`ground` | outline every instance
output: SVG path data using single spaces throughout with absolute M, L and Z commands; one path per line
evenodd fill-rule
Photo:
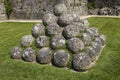
M 85 73 L 79 72 L 72 72 L 72 71 L 48 65 L 43 65 L 35 63 L 30 63 L 20 60 L 14 60 L 10 58 L 10 52 L 13 47 L 19 45 L 20 41 L 20 38 L 24 35 L 31 34 L 31 30 L 32 26 L 36 23 L 29 23 L 25 22 L 25 23 L 12 22 L 8 22 L 0 23 L 0 80 L 120 80 L 120 40 L 120 18 L 88 18 L 88 19 L 90 23 L 91 27 L 96 27 L 99 29 L 100 33 L 103 33 L 107 38 L 106 46 L 103 51 L 102 54 L 97 62 L 95 66 L 94 66 L 89 70 Z

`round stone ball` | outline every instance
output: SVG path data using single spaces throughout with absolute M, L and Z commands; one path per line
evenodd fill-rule
M 70 56 L 65 50 L 60 50 L 56 52 L 55 52 L 53 56 L 53 61 L 54 65 L 58 66 L 59 67 L 66 67 L 68 63 Z
M 45 34 L 45 26 L 42 24 L 35 24 L 32 29 L 32 34 L 36 39 L 39 35 L 40 36 Z
M 61 47 L 65 45 L 66 42 L 64 37 L 60 35 L 57 35 L 53 37 L 50 43 L 50 45 L 52 49 L 56 49 Z
M 94 48 L 89 46 L 90 47 L 86 47 L 87 54 L 90 56 L 91 62 L 92 62 L 96 61 L 97 55 L 97 54 Z
M 106 41 L 106 39 L 105 35 L 100 35 L 100 36 L 95 38 L 95 41 L 104 46 Z
M 89 34 L 85 33 L 82 34 L 82 39 L 85 45 L 89 45 L 92 41 L 91 36 Z
M 30 47 L 33 43 L 35 39 L 34 38 L 32 35 L 26 35 L 22 37 L 21 41 L 21 45 L 24 47 Z
M 35 60 L 35 51 L 30 47 L 26 48 L 23 52 L 23 56 L 22 54 L 23 61 L 24 60 L 28 62 L 31 62 Z
M 89 28 L 90 24 L 89 24 L 88 20 L 84 19 L 82 19 L 82 20 L 84 27 Z
M 87 31 L 87 32 L 91 37 L 93 39 L 99 35 L 98 30 L 97 28 L 93 27 L 92 28 L 88 28 Z
M 101 52 L 102 48 L 102 44 L 100 44 L 97 42 L 92 42 L 92 46 L 95 50 L 97 54 L 97 56 L 99 56 Z
M 38 63 L 45 64 L 50 63 L 51 62 L 52 50 L 49 48 L 45 47 L 41 49 L 40 49 L 38 53 L 36 58 Z
M 78 53 L 84 49 L 84 45 L 83 41 L 78 38 L 72 38 L 68 40 L 67 41 L 67 48 L 74 54 Z
M 20 59 L 22 54 L 22 49 L 19 47 L 17 46 L 13 48 L 11 52 L 11 58 L 16 59 Z
M 75 17 L 77 17 L 72 14 L 67 14 L 69 13 L 65 14 L 62 14 L 58 19 L 58 24 L 63 27 L 67 27 L 66 26 L 71 24 L 74 20 Z
M 61 32 L 60 28 L 61 29 L 59 25 L 56 23 L 52 23 L 48 25 L 46 29 L 46 34 L 50 36 L 53 35 L 60 34 L 60 30 Z
M 81 53 L 77 54 L 74 54 L 72 62 L 74 70 L 80 71 L 84 71 L 90 68 L 91 61 L 89 56 L 85 53 Z
M 79 22 L 73 22 L 75 23 L 71 23 L 76 26 L 77 26 L 80 33 L 84 32 L 86 29 L 86 28 L 83 23 Z
M 73 38 L 79 35 L 79 28 L 77 26 L 73 25 L 68 25 L 68 26 L 64 28 L 63 32 L 63 36 L 67 39 Z
M 43 16 L 42 20 L 44 25 L 46 26 L 52 23 L 55 23 L 57 21 L 57 17 L 51 13 L 47 13 Z
M 45 47 L 45 46 L 49 45 L 49 38 L 46 36 L 39 36 L 36 40 L 36 46 L 39 48 Z
M 57 16 L 59 16 L 65 13 L 67 13 L 67 6 L 66 8 L 65 4 L 57 4 L 54 8 L 54 14 Z

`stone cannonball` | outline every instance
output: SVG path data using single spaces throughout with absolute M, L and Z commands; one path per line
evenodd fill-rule
M 45 47 L 45 48 L 40 49 L 38 53 L 36 58 L 38 63 L 45 64 L 50 63 L 51 62 L 52 50 L 49 48 Z
M 51 48 L 54 49 L 59 48 L 65 45 L 65 41 L 66 42 L 64 37 L 60 35 L 57 35 L 53 37 L 50 43 Z
M 36 40 L 36 46 L 40 48 L 44 47 L 48 45 L 49 45 L 49 38 L 46 36 L 39 36 Z
M 82 35 L 82 39 L 85 44 L 85 45 L 89 45 L 90 44 L 92 40 L 90 35 L 86 33 L 83 33 Z
M 100 35 L 100 36 L 95 38 L 95 41 L 104 46 L 106 41 L 106 36 L 104 35 Z
M 55 52 L 53 56 L 53 62 L 56 66 L 61 67 L 66 67 L 68 63 L 70 55 L 64 50 L 60 50 L 56 52 Z
M 86 53 L 80 53 L 78 54 L 74 54 L 72 62 L 73 66 L 74 69 L 78 71 L 83 71 L 89 69 L 91 63 L 90 58 Z
M 35 39 L 34 38 L 32 35 L 26 35 L 22 37 L 21 41 L 21 45 L 24 47 L 28 47 L 32 45 Z
M 56 23 L 52 23 L 48 25 L 46 29 L 46 34 L 50 36 L 53 35 L 60 34 L 60 30 L 61 32 L 60 28 L 61 29 L 59 25 Z
M 57 21 L 60 26 L 65 27 L 73 22 L 75 17 L 73 14 L 62 14 L 58 19 L 58 21 Z
M 35 60 L 35 51 L 30 47 L 26 48 L 23 52 L 23 56 L 22 54 L 23 61 L 24 60 L 28 62 L 31 62 Z
M 63 32 L 63 36 L 67 39 L 73 38 L 79 35 L 79 28 L 75 25 L 68 25 L 68 26 L 64 28 Z
M 17 46 L 13 48 L 11 52 L 11 58 L 16 59 L 20 59 L 22 54 L 22 49 L 19 47 Z
M 67 6 L 66 8 L 65 4 L 59 4 L 55 6 L 54 9 L 54 14 L 57 16 L 59 16 L 65 13 L 67 13 Z
M 32 29 L 32 35 L 36 38 L 40 36 L 45 34 L 45 26 L 41 24 L 35 24 Z
M 101 52 L 102 48 L 102 44 L 100 44 L 97 42 L 92 42 L 92 46 L 95 50 L 97 54 L 97 56 L 99 56 Z
M 68 40 L 67 41 L 67 48 L 74 54 L 78 53 L 84 49 L 84 45 L 83 41 L 78 38 L 72 38 Z
M 98 30 L 97 28 L 93 27 L 92 28 L 88 28 L 87 31 L 87 32 L 91 37 L 93 39 L 99 35 Z
M 91 62 L 92 62 L 96 61 L 97 55 L 97 54 L 94 48 L 89 46 L 90 47 L 86 47 L 87 54 L 90 56 Z
M 57 21 L 57 17 L 51 13 L 47 13 L 43 16 L 42 20 L 44 25 L 46 26 L 52 23 L 55 23 Z

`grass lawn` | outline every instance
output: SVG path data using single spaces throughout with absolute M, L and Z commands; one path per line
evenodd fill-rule
M 97 27 L 99 29 L 100 33 L 102 33 L 107 36 L 107 41 L 106 46 L 103 51 L 102 54 L 97 62 L 95 66 L 94 66 L 86 73 L 76 73 L 69 70 L 67 70 L 63 69 L 48 65 L 43 65 L 35 63 L 30 63 L 20 60 L 14 60 L 10 58 L 10 52 L 13 47 L 19 45 L 20 40 L 23 35 L 31 34 L 31 30 L 32 26 L 36 23 L 5 23 L 0 23 L 0 80 L 120 80 L 120 19 L 110 18 L 89 18 L 90 25 L 93 27 Z

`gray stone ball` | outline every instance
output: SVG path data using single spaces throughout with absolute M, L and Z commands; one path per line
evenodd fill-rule
M 73 38 L 79 35 L 79 30 L 78 26 L 74 25 L 68 25 L 68 26 L 64 28 L 63 32 L 63 36 L 67 39 Z
M 46 26 L 52 23 L 55 23 L 57 21 L 57 17 L 51 13 L 47 13 L 43 16 L 42 20 L 44 25 Z
M 49 45 L 49 38 L 46 36 L 39 36 L 36 40 L 36 46 L 39 48 L 45 47 L 45 46 Z
M 52 23 L 48 25 L 46 29 L 46 34 L 50 36 L 53 35 L 60 34 L 61 32 L 60 33 L 61 29 L 60 26 L 56 23 Z
M 65 13 L 67 13 L 67 8 L 65 4 L 57 4 L 54 8 L 54 14 L 57 16 L 59 16 Z
M 71 23 L 76 26 L 77 26 L 80 33 L 84 32 L 86 29 L 86 28 L 83 23 L 79 22 L 73 22 L 75 23 Z
M 89 34 L 85 33 L 82 34 L 82 39 L 85 45 L 89 45 L 92 41 L 91 36 Z
M 28 62 L 31 62 L 35 60 L 35 51 L 30 47 L 26 48 L 23 52 L 23 56 L 22 54 L 23 61 L 24 60 Z
M 41 49 L 40 49 L 38 53 L 36 58 L 38 63 L 45 64 L 50 63 L 51 62 L 52 50 L 49 48 L 45 47 Z
M 90 25 L 88 21 L 89 20 L 83 19 L 81 20 L 84 26 L 84 27 L 89 28 Z
M 19 47 L 17 46 L 13 48 L 11 52 L 11 58 L 16 59 L 20 59 L 22 54 L 22 49 Z
M 92 42 L 92 46 L 95 50 L 97 54 L 97 56 L 99 56 L 101 52 L 103 46 L 102 45 L 102 44 L 97 43 L 99 42 Z
M 81 52 L 84 48 L 85 47 L 83 41 L 78 38 L 72 38 L 68 40 L 67 41 L 67 48 L 74 54 Z
M 96 61 L 97 55 L 97 53 L 93 47 L 89 46 L 90 47 L 86 47 L 87 54 L 90 56 L 91 62 L 92 62 Z
M 61 47 L 65 45 L 66 41 L 64 37 L 60 35 L 57 35 L 53 37 L 50 43 L 50 45 L 52 49 L 56 49 Z
M 104 46 L 106 41 L 106 36 L 104 35 L 100 35 L 100 36 L 95 38 L 95 41 Z
M 21 41 L 21 45 L 24 47 L 30 47 L 33 43 L 35 39 L 34 38 L 32 35 L 26 35 L 22 37 Z
M 91 37 L 93 39 L 99 35 L 98 29 L 94 27 L 90 28 L 89 29 L 88 27 L 87 32 Z
M 56 52 L 55 52 L 53 56 L 53 61 L 54 65 L 58 66 L 59 67 L 66 67 L 68 63 L 70 56 L 65 50 L 60 50 Z
M 28 62 L 31 62 L 35 60 L 35 51 L 30 47 L 26 48 L 23 52 L 23 56 L 22 54 L 23 61 L 24 60 Z
M 91 61 L 89 56 L 85 53 L 81 53 L 77 54 L 74 54 L 72 62 L 74 70 L 80 71 L 84 71 L 90 68 Z
M 36 39 L 39 35 L 40 36 L 45 34 L 45 26 L 41 24 L 35 24 L 32 29 L 32 34 Z
M 73 15 L 75 14 L 70 14 L 66 13 L 68 14 L 62 14 L 58 19 L 58 21 L 57 21 L 60 26 L 64 27 L 70 24 L 74 21 L 74 18 L 77 17 Z

